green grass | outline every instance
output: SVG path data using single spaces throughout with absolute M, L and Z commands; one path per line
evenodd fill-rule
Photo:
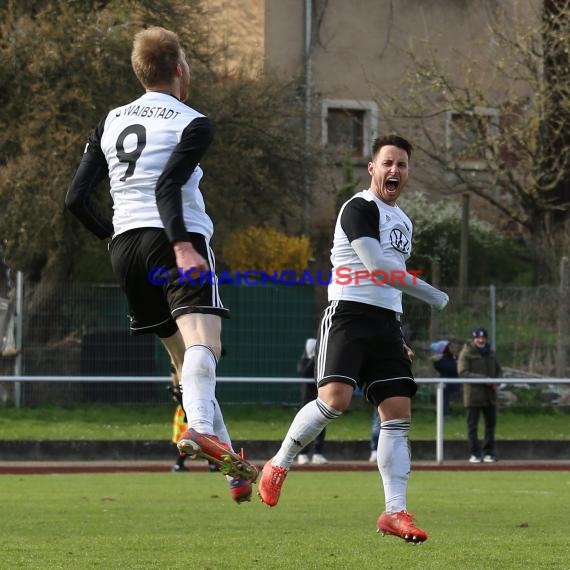
M 157 406 L 143 405 L 115 406 L 107 405 L 89 405 L 77 407 L 4 408 L 0 409 L 0 439 L 9 440 L 36 439 L 60 440 L 169 439 L 171 435 L 170 427 L 174 406 L 166 404 Z M 260 405 L 225 405 L 223 410 L 227 425 L 233 438 L 241 440 L 279 440 L 283 437 L 296 410 L 290 407 Z M 568 426 L 570 414 L 560 411 L 523 413 L 509 410 L 499 410 L 497 439 L 533 439 L 556 440 L 569 438 Z M 371 420 L 371 408 L 357 405 L 328 427 L 327 440 L 364 440 L 369 437 Z M 411 439 L 435 439 L 435 412 L 431 410 L 415 410 L 412 425 Z M 457 407 L 445 421 L 445 439 L 466 439 L 466 422 L 464 409 Z
M 186 475 L 158 474 L 0 475 L 0 569 L 181 569 L 205 570 L 298 569 L 439 569 L 485 570 L 529 568 L 568 569 L 567 513 L 570 507 L 570 472 L 413 472 L 409 486 L 408 505 L 431 536 L 423 546 L 413 546 L 393 537 L 382 537 L 375 532 L 375 521 L 382 508 L 383 498 L 376 473 L 291 472 L 279 505 L 271 510 L 257 501 L 239 506 L 231 503 L 224 479 L 217 474 L 193 473 Z

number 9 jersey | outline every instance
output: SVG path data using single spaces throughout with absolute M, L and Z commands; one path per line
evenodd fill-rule
M 206 212 L 203 198 L 199 188 L 202 171 L 198 164 L 212 139 L 212 126 L 208 118 L 167 93 L 149 91 L 129 104 L 113 109 L 91 134 L 69 192 L 75 194 L 83 208 L 75 212 L 89 229 L 101 238 L 108 237 L 110 223 L 89 203 L 88 196 L 100 180 L 108 174 L 113 205 L 112 235 L 117 235 L 136 228 L 165 228 L 170 240 L 185 239 L 186 231 L 202 234 L 209 242 L 213 232 L 213 224 Z M 182 195 L 181 212 L 178 192 Z

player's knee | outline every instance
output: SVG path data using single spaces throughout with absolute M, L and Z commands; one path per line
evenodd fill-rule
M 319 410 L 324 416 L 330 420 L 338 419 L 342 414 L 344 410 L 335 408 L 328 403 L 323 400 L 319 397 L 315 401 L 317 406 Z
M 402 418 L 386 419 L 381 422 L 381 432 L 387 433 L 388 429 L 389 435 L 393 436 L 400 435 L 407 436 L 408 433 L 411 427 L 411 417 L 404 417 Z
M 345 411 L 350 406 L 354 391 L 352 386 L 338 382 L 331 382 L 318 387 L 318 398 L 333 409 L 341 413 Z
M 184 359 L 184 369 L 188 371 L 190 375 L 201 377 L 214 377 L 217 363 L 217 359 L 215 353 L 209 346 L 203 345 L 192 345 L 186 349 Z
M 411 399 L 406 396 L 396 396 L 394 397 L 390 397 L 382 400 L 379 406 L 380 415 L 383 420 L 389 420 L 403 418 L 411 419 Z

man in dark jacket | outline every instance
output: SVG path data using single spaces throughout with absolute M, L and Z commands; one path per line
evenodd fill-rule
M 468 437 L 471 455 L 469 459 L 470 463 L 492 463 L 496 462 L 495 447 L 495 438 L 497 395 L 497 384 L 491 383 L 478 384 L 465 384 L 463 392 L 464 398 L 464 404 L 468 411 Z M 487 342 L 487 331 L 483 328 L 477 328 L 472 331 L 472 341 L 465 344 L 458 357 L 458 368 L 459 376 L 463 378 L 498 378 L 503 375 L 495 353 Z M 485 424 L 485 432 L 482 450 L 478 439 L 477 432 L 479 417 L 482 411 Z

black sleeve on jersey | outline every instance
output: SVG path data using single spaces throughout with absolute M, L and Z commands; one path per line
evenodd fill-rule
M 193 120 L 183 131 L 180 141 L 173 151 L 157 183 L 155 191 L 157 205 L 161 219 L 170 242 L 179 241 L 188 241 L 187 230 L 184 223 L 181 188 L 189 179 L 213 139 L 213 127 L 209 119 L 205 117 L 200 117 Z
M 113 226 L 112 221 L 102 214 L 93 204 L 90 199 L 90 195 L 94 191 L 101 180 L 108 176 L 108 168 L 106 160 L 100 146 L 100 142 L 104 127 L 104 119 L 91 133 L 86 150 L 74 175 L 65 198 L 65 207 L 77 217 L 86 228 L 102 240 L 113 236 Z
M 343 230 L 347 236 L 350 242 L 362 237 L 370 237 L 375 239 L 379 239 L 379 232 L 380 214 L 377 205 L 372 201 L 368 201 L 362 198 L 354 198 L 346 204 L 341 215 L 340 223 Z

